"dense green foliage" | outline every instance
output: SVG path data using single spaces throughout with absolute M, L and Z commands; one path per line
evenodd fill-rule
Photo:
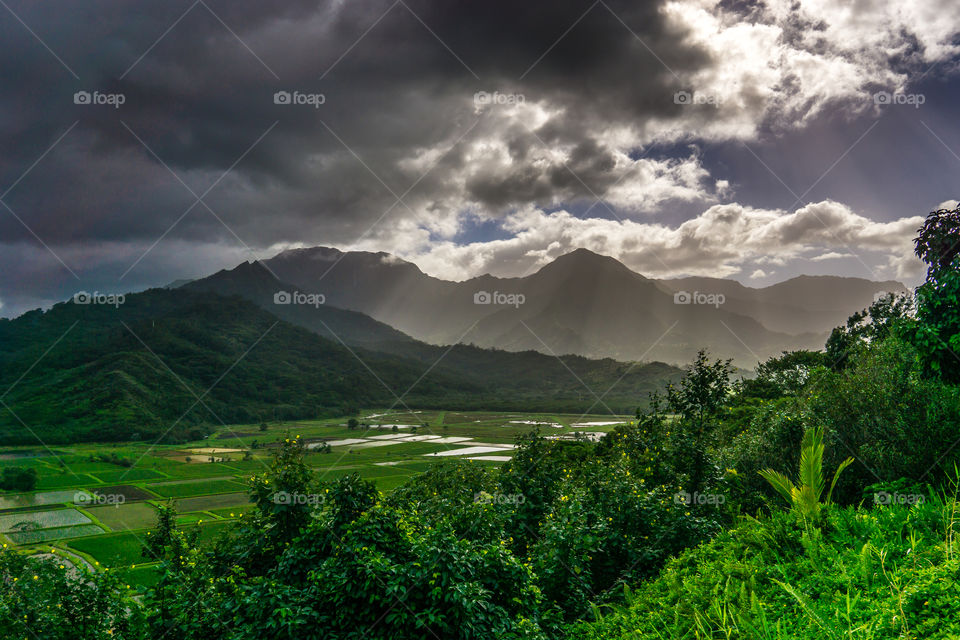
M 608 639 L 717 638 L 744 638 L 770 640 L 872 640 L 884 638 L 953 638 L 960 634 L 960 587 L 956 580 L 960 565 L 956 539 L 956 502 L 934 499 L 916 507 L 826 508 L 824 529 L 807 529 L 791 513 L 777 513 L 762 519 L 748 519 L 704 546 L 688 552 L 671 562 L 656 580 L 642 585 L 629 594 L 629 605 L 601 610 L 599 620 L 573 628 L 569 637 L 578 640 Z
M 917 291 L 917 322 L 912 338 L 918 349 L 922 364 L 937 375 L 954 383 L 960 382 L 960 362 L 957 357 L 960 347 L 960 207 L 952 210 L 939 210 L 929 214 L 915 241 L 915 254 L 928 265 L 927 280 Z
M 37 557 L 29 557 L 2 549 L 0 553 L 0 638 L 42 638 L 46 640 L 138 640 L 146 637 L 138 605 L 134 601 L 119 595 L 123 585 L 117 577 L 107 572 L 91 572 L 73 558 L 63 558 L 53 554 Z

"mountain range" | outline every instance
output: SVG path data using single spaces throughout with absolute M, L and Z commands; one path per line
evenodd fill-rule
M 386 253 L 344 252 L 328 247 L 287 250 L 261 263 L 266 275 L 246 264 L 184 286 L 240 295 L 261 303 L 292 322 L 321 332 L 337 334 L 346 342 L 387 343 L 403 341 L 404 336 L 435 345 L 462 343 L 511 351 L 532 350 L 547 354 L 570 354 L 627 361 L 661 361 L 679 365 L 688 362 L 699 348 L 708 347 L 714 356 L 733 359 L 737 366 L 748 368 L 785 350 L 822 348 L 831 328 L 843 324 L 852 313 L 870 305 L 878 293 L 907 291 L 900 282 L 828 276 L 801 276 L 765 288 L 749 288 L 733 280 L 696 277 L 658 281 L 634 272 L 615 259 L 581 249 L 562 256 L 527 277 L 505 278 L 484 275 L 456 283 L 425 274 L 414 264 Z M 289 293 L 323 295 L 324 306 L 365 316 L 328 313 L 326 327 L 319 326 L 304 305 L 273 305 L 266 295 L 289 289 Z

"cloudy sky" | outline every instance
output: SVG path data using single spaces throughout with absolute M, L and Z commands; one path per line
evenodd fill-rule
M 461 279 L 481 274 L 522 275 L 579 246 L 611 255 L 647 276 L 716 275 L 759 287 L 806 272 L 916 282 L 921 270 L 911 254 L 911 238 L 926 213 L 960 197 L 960 129 L 955 106 L 960 95 L 960 4 L 953 0 L 788 0 L 572 1 L 341 0 L 337 1 L 169 0 L 154 2 L 1 0 L 0 15 L 0 315 L 12 316 L 81 291 L 130 291 L 197 276 L 296 246 L 320 245 L 394 252 L 440 278 Z

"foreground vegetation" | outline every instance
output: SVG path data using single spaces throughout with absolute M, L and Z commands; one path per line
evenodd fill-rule
M 136 550 L 158 566 L 157 580 L 134 597 L 110 572 L 94 572 L 56 557 L 27 559 L 8 550 L 0 553 L 0 629 L 5 636 L 73 638 L 80 622 L 86 637 L 217 639 L 292 638 L 717 638 L 810 639 L 950 638 L 960 633 L 957 544 L 960 370 L 960 210 L 932 213 L 917 239 L 917 254 L 930 268 L 915 300 L 883 298 L 833 333 L 823 352 L 792 352 L 761 364 L 755 379 L 732 382 L 730 365 L 701 353 L 680 381 L 598 441 L 548 439 L 536 431 L 518 434 L 512 459 L 499 467 L 471 461 L 436 464 L 388 494 L 355 473 L 323 481 L 312 472 L 304 439 L 291 435 L 278 445 L 267 467 L 245 481 L 252 509 L 218 536 L 204 540 L 198 526 L 178 524 L 175 511 L 161 504 L 148 541 Z
M 803 640 L 905 638 L 952 638 L 960 634 L 960 588 L 956 581 L 960 563 L 955 535 L 956 502 L 933 496 L 921 506 L 866 509 L 851 507 L 825 508 L 823 528 L 805 529 L 792 514 L 778 513 L 759 519 L 748 519 L 707 544 L 673 559 L 655 580 L 626 593 L 624 605 L 600 609 L 597 621 L 576 626 L 568 636 L 577 639 L 745 638 Z

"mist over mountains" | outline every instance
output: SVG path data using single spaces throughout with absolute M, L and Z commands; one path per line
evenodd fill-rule
M 787 349 L 821 349 L 831 329 L 843 323 L 851 313 L 868 306 L 878 293 L 907 291 L 900 282 L 829 276 L 800 276 L 766 288 L 749 288 L 733 280 L 697 277 L 655 281 L 631 270 L 616 260 L 581 248 L 562 256 L 528 276 L 502 279 L 488 274 L 456 283 L 427 275 L 412 263 L 386 253 L 344 252 L 328 247 L 287 250 L 261 263 L 248 263 L 184 285 L 249 298 L 287 320 L 346 341 L 372 346 L 403 343 L 409 338 L 436 345 L 461 343 L 510 351 L 532 350 L 547 354 L 576 354 L 591 358 L 655 361 L 684 364 L 703 346 L 719 357 L 732 358 L 739 367 L 752 368 L 756 363 Z M 316 306 L 297 302 L 274 304 L 272 296 L 279 291 L 323 300 L 322 324 Z
M 687 362 L 697 349 L 707 346 L 717 355 L 734 358 L 738 365 L 748 367 L 783 350 L 821 347 L 831 328 L 843 323 L 851 313 L 870 304 L 877 292 L 906 290 L 900 283 L 836 277 L 801 277 L 764 289 L 751 289 L 731 280 L 696 278 L 657 281 L 637 274 L 614 259 L 581 249 L 563 256 L 528 277 L 502 279 L 487 275 L 452 283 L 428 276 L 413 264 L 387 254 L 342 253 L 334 249 L 318 248 L 284 252 L 264 264 L 279 278 L 309 292 L 323 292 L 328 305 L 362 312 L 418 339 L 440 345 L 460 341 L 487 347 L 634 360 L 660 360 L 677 364 Z

